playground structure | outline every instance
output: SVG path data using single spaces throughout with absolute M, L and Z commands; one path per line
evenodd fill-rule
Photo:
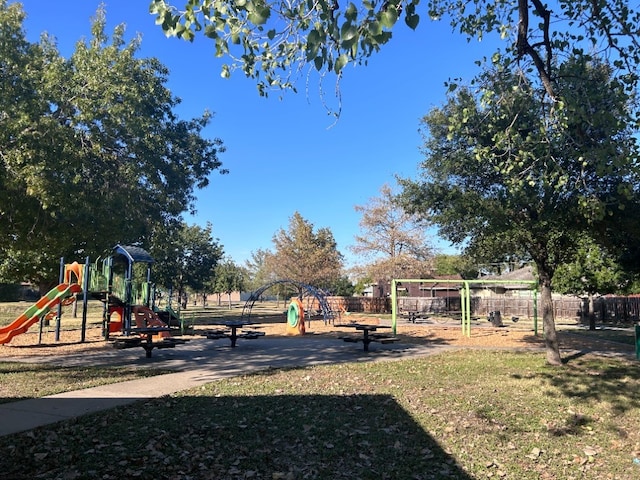
M 391 284 L 392 329 L 395 336 L 397 328 L 398 304 L 397 286 L 402 283 L 447 283 L 461 285 L 460 290 L 460 300 L 461 312 L 460 310 L 462 334 L 470 338 L 471 332 L 471 327 L 472 309 L 471 302 L 470 285 L 525 285 L 534 292 L 534 331 L 536 336 L 538 334 L 537 309 L 537 281 L 533 280 L 470 280 L 412 279 L 392 279 Z M 495 314 L 497 313 L 499 318 L 499 312 L 495 312 L 491 312 Z
M 321 316 L 325 323 L 325 325 L 339 317 L 339 311 L 335 311 L 327 300 L 327 296 L 325 292 L 311 285 L 288 279 L 274 281 L 266 284 L 255 290 L 244 304 L 241 319 L 245 321 L 249 322 L 251 318 L 251 312 L 256 302 L 259 301 L 263 293 L 272 288 L 281 286 L 295 288 L 298 296 L 292 298 L 286 314 L 287 318 L 287 328 L 286 333 L 289 335 L 302 335 L 306 332 L 305 322 L 309 322 L 312 318 Z
M 78 294 L 82 294 L 82 315 L 81 342 L 86 341 L 87 307 L 89 297 L 99 300 L 103 303 L 103 337 L 108 340 L 111 333 L 119 332 L 128 337 L 136 328 L 159 327 L 167 327 L 181 321 L 178 313 L 169 308 L 164 311 L 156 311 L 153 305 L 154 287 L 150 280 L 152 257 L 141 247 L 116 245 L 111 255 L 91 263 L 88 256 L 83 266 L 77 262 L 66 264 L 61 258 L 59 284 L 10 324 L 0 329 L 0 344 L 9 343 L 15 336 L 25 332 L 35 323 L 40 322 L 40 340 L 45 320 L 55 320 L 55 340 L 60 341 L 60 326 L 63 306 L 76 300 Z
M 306 331 L 304 316 L 304 309 L 302 301 L 298 298 L 293 298 L 290 303 L 287 313 L 287 322 L 286 335 L 304 335 Z
M 61 306 L 67 298 L 76 299 L 72 295 L 81 292 L 81 287 L 77 284 L 65 284 L 63 283 L 54 288 L 44 296 L 15 320 L 5 327 L 0 328 L 0 344 L 4 344 L 8 343 L 17 335 L 24 333 L 35 323 L 46 317 L 52 310 L 55 306 Z

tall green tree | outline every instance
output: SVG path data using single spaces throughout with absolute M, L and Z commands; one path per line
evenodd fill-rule
M 281 229 L 273 236 L 274 252 L 267 260 L 270 270 L 274 272 L 278 279 L 288 279 L 311 285 L 317 288 L 328 289 L 341 275 L 343 260 L 331 231 L 327 228 L 320 228 L 315 230 L 313 225 L 302 217 L 299 213 L 295 212 L 290 219 L 288 230 Z
M 234 292 L 240 292 L 244 290 L 246 281 L 245 275 L 245 271 L 231 260 L 227 259 L 217 265 L 214 272 L 213 293 L 218 294 L 218 301 L 220 304 L 220 298 L 222 294 L 226 294 L 228 301 L 228 307 L 231 308 L 231 294 Z
M 267 259 L 272 253 L 265 249 L 259 249 L 250 253 L 250 258 L 245 261 L 245 267 L 248 273 L 247 286 L 250 290 L 255 290 L 275 279 L 275 273 L 269 271 Z
M 640 11 L 625 0 L 563 0 L 550 5 L 539 0 L 508 0 L 486 1 L 433 0 L 426 3 L 412 0 L 353 1 L 349 2 L 288 0 L 200 0 L 188 1 L 150 0 L 150 11 L 167 34 L 191 40 L 200 33 L 213 41 L 216 56 L 229 58 L 230 63 L 223 66 L 223 76 L 228 76 L 235 68 L 257 81 L 259 92 L 264 95 L 272 88 L 295 88 L 296 75 L 307 65 L 324 76 L 328 73 L 342 74 L 348 63 L 366 64 L 369 58 L 391 40 L 393 31 L 401 22 L 413 30 L 426 20 L 448 20 L 454 29 L 471 38 L 482 39 L 487 33 L 496 33 L 508 42 L 507 47 L 520 63 L 528 62 L 536 71 L 550 99 L 559 99 L 562 91 L 555 86 L 554 59 L 576 54 L 588 56 L 595 52 L 613 59 L 633 91 L 638 81 L 637 66 L 640 61 Z
M 390 280 L 394 278 L 417 278 L 430 275 L 432 271 L 433 249 L 426 234 L 425 226 L 420 220 L 419 216 L 408 213 L 397 204 L 393 191 L 389 185 L 385 184 L 380 189 L 380 196 L 370 199 L 368 204 L 361 206 L 356 206 L 355 210 L 362 215 L 359 223 L 360 233 L 354 237 L 356 242 L 351 248 L 354 254 L 359 255 L 368 262 L 363 268 L 366 276 L 379 280 Z
M 596 243 L 592 238 L 584 237 L 577 240 L 577 249 L 573 262 L 561 264 L 556 271 L 553 281 L 553 288 L 557 293 L 587 296 L 588 300 L 588 310 L 589 328 L 595 331 L 594 296 L 598 294 L 622 293 L 629 286 L 631 278 L 622 268 L 615 257 L 608 252 L 605 247 Z
M 492 252 L 499 258 L 506 252 L 527 254 L 537 266 L 548 363 L 556 365 L 562 364 L 553 314 L 551 288 L 554 275 L 559 266 L 574 260 L 578 238 L 597 234 L 616 224 L 618 216 L 639 220 L 638 189 L 638 146 L 628 122 L 634 106 L 624 83 L 612 77 L 610 65 L 578 57 L 556 67 L 557 86 L 564 101 L 563 105 L 557 104 L 544 95 L 544 87 L 529 82 L 521 72 L 496 67 L 479 78 L 477 92 L 465 87 L 454 92 L 443 107 L 434 109 L 423 119 L 425 140 L 421 180 L 402 180 L 405 207 L 424 216 L 439 226 L 441 235 L 456 244 L 466 244 L 466 251 Z
M 433 260 L 434 270 L 434 275 L 438 276 L 445 275 L 459 275 L 464 279 L 476 279 L 479 273 L 477 264 L 469 258 L 463 255 L 443 254 L 436 254 Z
M 160 232 L 154 237 L 150 251 L 155 261 L 154 270 L 154 279 L 157 284 L 173 291 L 186 308 L 187 290 L 197 293 L 207 291 L 207 283 L 214 275 L 216 267 L 224 255 L 223 246 L 212 235 L 212 227 L 210 223 L 204 227 L 182 223 L 174 228 Z
M 339 278 L 335 280 L 328 290 L 331 295 L 342 296 L 352 296 L 355 292 L 355 287 L 350 279 L 345 274 Z
M 42 208 L 40 203 L 34 196 L 37 192 L 37 186 L 27 180 L 42 175 L 44 168 L 42 164 L 48 161 L 49 147 L 55 149 L 59 143 L 60 129 L 55 120 L 46 116 L 50 111 L 46 98 L 41 95 L 43 68 L 47 61 L 47 53 L 41 45 L 28 43 L 22 27 L 24 14 L 18 4 L 8 5 L 3 0 L 0 4 L 0 72 L 1 91 L 0 101 L 0 276 L 6 281 L 24 280 L 21 275 L 25 268 L 38 268 L 41 263 L 47 265 L 50 280 L 57 278 L 58 262 L 55 256 L 50 256 L 48 265 L 35 253 L 31 255 L 28 249 L 11 248 L 36 244 L 35 235 L 27 239 L 23 232 L 38 232 L 44 226 L 53 226 L 54 222 L 49 219 L 50 214 L 40 215 Z M 43 283 L 39 275 L 33 275 L 35 283 Z M 52 239 L 54 248 L 58 244 L 57 237 Z
M 168 71 L 157 59 L 137 58 L 140 38 L 125 42 L 124 26 L 117 26 L 110 38 L 105 31 L 105 12 L 99 9 L 93 22 L 91 39 L 77 42 L 73 53 L 67 60 L 60 55 L 54 42 L 46 36 L 34 44 L 27 41 L 22 25 L 24 14 L 19 4 L 0 1 L 0 56 L 2 91 L 0 103 L 0 276 L 8 280 L 54 281 L 58 275 L 58 259 L 62 256 L 72 259 L 86 255 L 97 256 L 117 243 L 146 243 L 156 227 L 180 221 L 182 213 L 193 209 L 196 189 L 208 185 L 208 175 L 222 166 L 217 155 L 224 150 L 221 141 L 205 139 L 201 133 L 211 120 L 210 113 L 191 120 L 180 120 L 173 111 L 179 103 L 166 86 Z

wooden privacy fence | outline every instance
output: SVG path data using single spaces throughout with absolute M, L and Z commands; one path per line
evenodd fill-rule
M 391 308 L 389 298 L 355 297 L 327 296 L 326 299 L 332 311 L 342 313 L 348 312 L 369 313 L 391 313 Z M 315 309 L 319 308 L 316 298 L 310 298 L 308 308 Z
M 499 295 L 492 296 L 471 296 L 471 311 L 474 316 L 488 316 L 491 311 L 500 311 L 504 317 L 518 317 L 524 319 L 532 319 L 534 314 L 534 300 L 530 297 L 519 297 Z M 640 296 L 608 296 L 595 299 L 594 304 L 594 311 L 597 322 L 607 324 L 628 324 L 640 321 Z M 431 314 L 461 312 L 460 296 L 450 297 L 398 297 L 398 310 L 419 312 L 427 315 Z M 327 301 L 333 311 L 342 313 L 347 312 L 374 313 L 391 313 L 390 298 L 352 297 L 328 296 Z M 589 304 L 586 299 L 573 296 L 560 296 L 554 295 L 554 315 L 556 319 L 563 319 L 581 321 L 586 321 L 586 312 Z M 540 301 L 538 297 L 538 317 L 541 318 Z M 312 304 L 317 302 L 312 301 L 311 308 L 317 308 Z
M 526 319 L 532 319 L 534 315 L 534 299 L 530 297 L 520 297 L 497 295 L 493 296 L 471 296 L 471 315 L 476 316 L 488 316 L 490 312 L 499 311 L 506 317 L 516 317 Z M 398 297 L 398 311 L 410 311 L 417 312 L 427 315 L 436 315 L 440 313 L 444 314 L 461 311 L 461 297 L 436 297 L 432 298 L 418 297 Z M 554 298 L 554 310 L 555 318 L 575 319 L 580 320 L 582 311 L 582 299 L 574 297 Z M 541 316 L 539 298 L 538 300 L 538 316 Z
M 504 318 L 515 317 L 526 319 L 534 318 L 534 305 L 533 298 L 511 297 L 504 297 L 497 296 L 493 297 L 471 297 L 471 307 L 472 315 L 479 316 L 488 316 L 490 312 L 499 311 Z
M 605 297 L 600 297 L 594 300 L 594 313 L 597 321 L 601 323 L 614 324 L 628 324 L 640 322 L 640 296 L 607 296 Z

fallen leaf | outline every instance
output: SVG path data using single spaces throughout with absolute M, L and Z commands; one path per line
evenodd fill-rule
M 532 460 L 536 460 L 540 457 L 541 451 L 540 449 L 534 448 L 530 454 L 526 455 L 526 457 L 532 459 Z

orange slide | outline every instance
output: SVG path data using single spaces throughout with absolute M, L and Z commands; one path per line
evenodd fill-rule
M 167 327 L 168 325 L 160 319 L 156 312 L 146 306 L 138 305 L 133 307 L 133 312 L 136 328 L 163 327 Z M 158 333 L 155 337 L 161 338 L 170 337 L 172 333 L 165 331 Z
M 10 342 L 13 337 L 25 332 L 44 315 L 57 305 L 64 299 L 82 291 L 81 285 L 75 284 L 65 284 L 63 283 L 54 288 L 10 324 L 4 327 L 0 327 L 0 344 L 5 344 Z

